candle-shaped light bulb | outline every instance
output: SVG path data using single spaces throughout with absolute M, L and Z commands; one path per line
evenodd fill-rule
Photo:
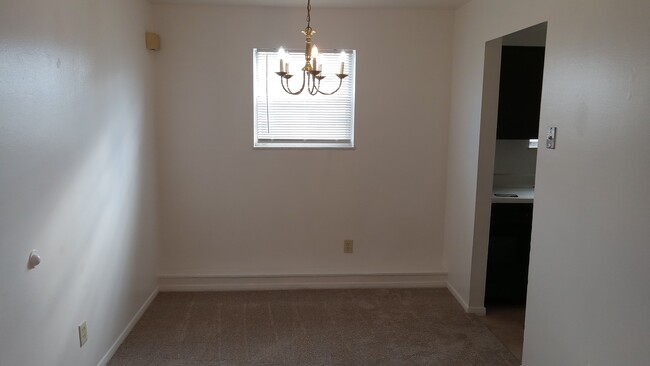
M 280 60 L 280 72 L 285 72 L 285 70 L 284 66 L 285 66 L 284 62 L 284 58 L 286 57 L 284 49 L 281 46 L 280 49 L 278 51 L 278 57 Z
M 289 68 L 289 63 L 287 63 L 289 62 L 285 63 L 285 71 L 288 75 L 290 73 Z
M 346 55 L 345 51 L 342 51 L 339 56 L 340 66 L 339 74 L 344 74 L 345 69 L 345 65 Z
M 312 59 L 312 66 L 313 70 L 317 70 L 317 59 L 319 56 L 318 50 L 317 46 L 314 45 L 312 48 L 312 53 L 311 51 Z
M 315 44 L 312 48 L 312 59 L 317 59 L 319 57 L 319 53 L 318 48 Z

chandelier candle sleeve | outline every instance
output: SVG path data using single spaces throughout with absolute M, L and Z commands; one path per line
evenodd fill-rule
M 318 48 L 315 44 L 312 49 L 312 56 L 313 66 L 314 71 L 318 71 L 317 62 L 317 58 L 319 58 L 319 55 Z
M 282 47 L 278 50 L 278 54 L 280 61 L 280 72 L 285 72 L 284 64 L 285 52 L 283 48 Z

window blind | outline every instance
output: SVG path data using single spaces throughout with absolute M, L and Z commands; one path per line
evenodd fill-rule
M 305 90 L 301 95 L 289 95 L 282 89 L 279 76 L 275 73 L 280 67 L 277 51 L 255 49 L 254 54 L 254 112 L 255 147 L 353 147 L 354 135 L 354 71 L 355 53 L 351 50 L 345 50 L 345 72 L 350 75 L 345 78 L 339 91 L 333 95 L 311 95 Z M 318 63 L 322 64 L 323 74 L 326 78 L 321 82 L 321 90 L 328 93 L 338 88 L 339 80 L 335 75 L 340 69 L 340 50 L 324 50 L 319 53 Z M 289 59 L 284 60 L 289 66 L 290 73 L 295 75 L 289 81 L 291 91 L 298 91 L 302 84 L 302 68 L 304 64 L 304 51 L 288 51 Z

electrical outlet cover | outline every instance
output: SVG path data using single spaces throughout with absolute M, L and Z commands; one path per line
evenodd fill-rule
M 344 253 L 350 254 L 348 253 L 353 253 L 353 240 L 344 240 Z

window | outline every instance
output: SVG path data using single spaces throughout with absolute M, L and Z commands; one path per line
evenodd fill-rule
M 306 91 L 299 95 L 291 95 L 285 92 L 280 83 L 280 77 L 274 73 L 279 70 L 279 60 L 276 50 L 254 49 L 254 147 L 261 148 L 354 148 L 354 112 L 355 50 L 346 50 L 345 71 L 349 76 L 344 79 L 340 90 L 332 95 L 311 95 Z M 321 91 L 330 92 L 338 88 L 339 80 L 334 74 L 339 72 L 341 50 L 321 50 L 318 60 L 322 64 L 324 79 L 321 84 Z M 294 76 L 290 81 L 291 91 L 298 91 L 302 83 L 302 68 L 304 64 L 304 51 L 291 50 L 287 52 L 290 56 L 289 69 Z

